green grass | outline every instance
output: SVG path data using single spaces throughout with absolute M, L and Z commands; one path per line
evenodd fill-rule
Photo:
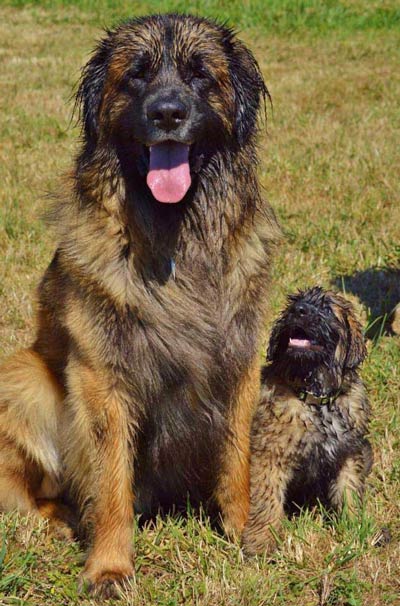
M 136 532 L 136 577 L 123 591 L 123 600 L 129 604 L 262 604 L 295 605 L 301 596 L 318 596 L 323 589 L 331 598 L 327 604 L 341 604 L 362 605 L 362 596 L 369 583 L 359 579 L 353 564 L 368 555 L 376 530 L 375 523 L 362 511 L 358 525 L 344 517 L 333 525 L 324 524 L 322 515 L 315 512 L 303 512 L 296 521 L 286 521 L 286 538 L 273 560 L 264 558 L 245 561 L 238 547 L 214 532 L 204 516 L 197 519 L 158 518 L 152 526 Z M 69 545 L 46 534 L 45 524 L 36 526 L 28 519 L 21 519 L 14 515 L 5 519 L 3 545 L 10 545 L 1 565 L 0 595 L 4 594 L 4 604 L 39 603 L 50 597 L 54 606 L 72 603 L 90 604 L 90 600 L 77 595 L 75 578 L 80 569 L 82 557 L 76 544 Z M 30 602 L 16 596 L 31 595 Z
M 296 521 L 288 521 L 286 537 L 273 560 L 262 558 L 244 561 L 239 547 L 213 532 L 206 519 L 158 520 L 155 526 L 135 533 L 137 578 L 124 597 L 127 604 L 254 606 L 398 606 L 400 590 L 398 575 L 400 520 L 400 358 L 399 337 L 390 333 L 390 312 L 400 299 L 400 210 L 398 180 L 400 115 L 398 109 L 400 82 L 399 10 L 395 1 L 301 2 L 169 2 L 144 1 L 131 12 L 132 2 L 100 1 L 95 5 L 88 2 L 2 2 L 0 8 L 0 264 L 0 353 L 3 357 L 31 341 L 34 330 L 35 289 L 55 247 L 52 235 L 38 218 L 46 206 L 46 192 L 58 189 L 61 174 L 67 171 L 77 147 L 78 129 L 71 124 L 71 93 L 101 27 L 132 13 L 183 8 L 231 20 L 257 56 L 274 100 L 274 112 L 269 111 L 268 136 L 262 132 L 260 178 L 281 222 L 286 236 L 277 255 L 271 292 L 271 320 L 282 307 L 286 293 L 308 285 L 336 286 L 354 301 L 366 328 L 370 326 L 369 355 L 363 370 L 374 413 L 370 431 L 376 460 L 368 485 L 365 510 L 359 520 L 324 524 L 321 513 L 303 513 Z M 45 527 L 14 515 L 4 515 L 0 523 L 0 605 L 58 606 L 94 603 L 76 595 L 76 581 L 84 556 L 78 545 L 53 538 Z M 384 547 L 373 546 L 380 529 L 389 526 L 393 541 Z
M 349 32 L 359 30 L 368 30 L 396 28 L 400 27 L 400 9 L 398 3 L 391 1 L 384 2 L 377 0 L 368 2 L 360 0 L 354 2 L 334 0 L 269 0 L 176 0 L 146 0 L 135 4 L 126 0 L 52 0 L 6 0 L 6 4 L 17 7 L 27 6 L 53 8 L 75 7 L 89 14 L 92 20 L 103 20 L 105 16 L 112 19 L 153 12 L 163 12 L 167 11 L 188 12 L 210 16 L 221 20 L 228 19 L 241 28 L 253 27 L 277 33 L 295 32 L 301 30 L 309 30 L 324 34 L 333 30 Z

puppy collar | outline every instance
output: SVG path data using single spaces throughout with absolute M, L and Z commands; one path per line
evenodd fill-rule
M 301 401 L 308 404 L 320 406 L 333 404 L 332 403 L 335 401 L 339 394 L 339 392 L 331 396 L 318 396 L 311 392 L 305 390 L 299 391 L 298 397 Z

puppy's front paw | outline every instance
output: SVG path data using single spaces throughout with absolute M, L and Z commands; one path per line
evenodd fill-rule
M 269 528 L 260 528 L 254 529 L 246 527 L 243 533 L 241 542 L 243 551 L 246 556 L 269 555 L 275 551 L 277 547 L 277 542 L 274 535 Z
M 134 569 L 131 564 L 111 566 L 110 564 L 101 566 L 99 563 L 92 564 L 88 563 L 80 577 L 78 585 L 79 592 L 87 592 L 95 597 L 104 599 L 121 597 L 121 589 L 126 582 L 134 576 Z

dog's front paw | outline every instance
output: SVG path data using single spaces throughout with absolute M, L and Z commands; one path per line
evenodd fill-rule
M 79 592 L 86 592 L 97 598 L 107 599 L 121 597 L 121 590 L 126 582 L 134 576 L 134 569 L 131 564 L 110 566 L 110 564 L 101 566 L 99 563 L 92 564 L 88 563 L 80 577 L 78 585 Z

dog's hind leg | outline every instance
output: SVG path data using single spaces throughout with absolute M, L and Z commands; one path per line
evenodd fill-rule
M 57 381 L 41 357 L 32 350 L 23 350 L 14 355 L 0 367 L 0 511 L 17 510 L 25 514 L 31 512 L 41 515 L 35 498 L 55 498 L 59 490 L 59 481 L 61 469 L 58 431 L 63 393 Z

